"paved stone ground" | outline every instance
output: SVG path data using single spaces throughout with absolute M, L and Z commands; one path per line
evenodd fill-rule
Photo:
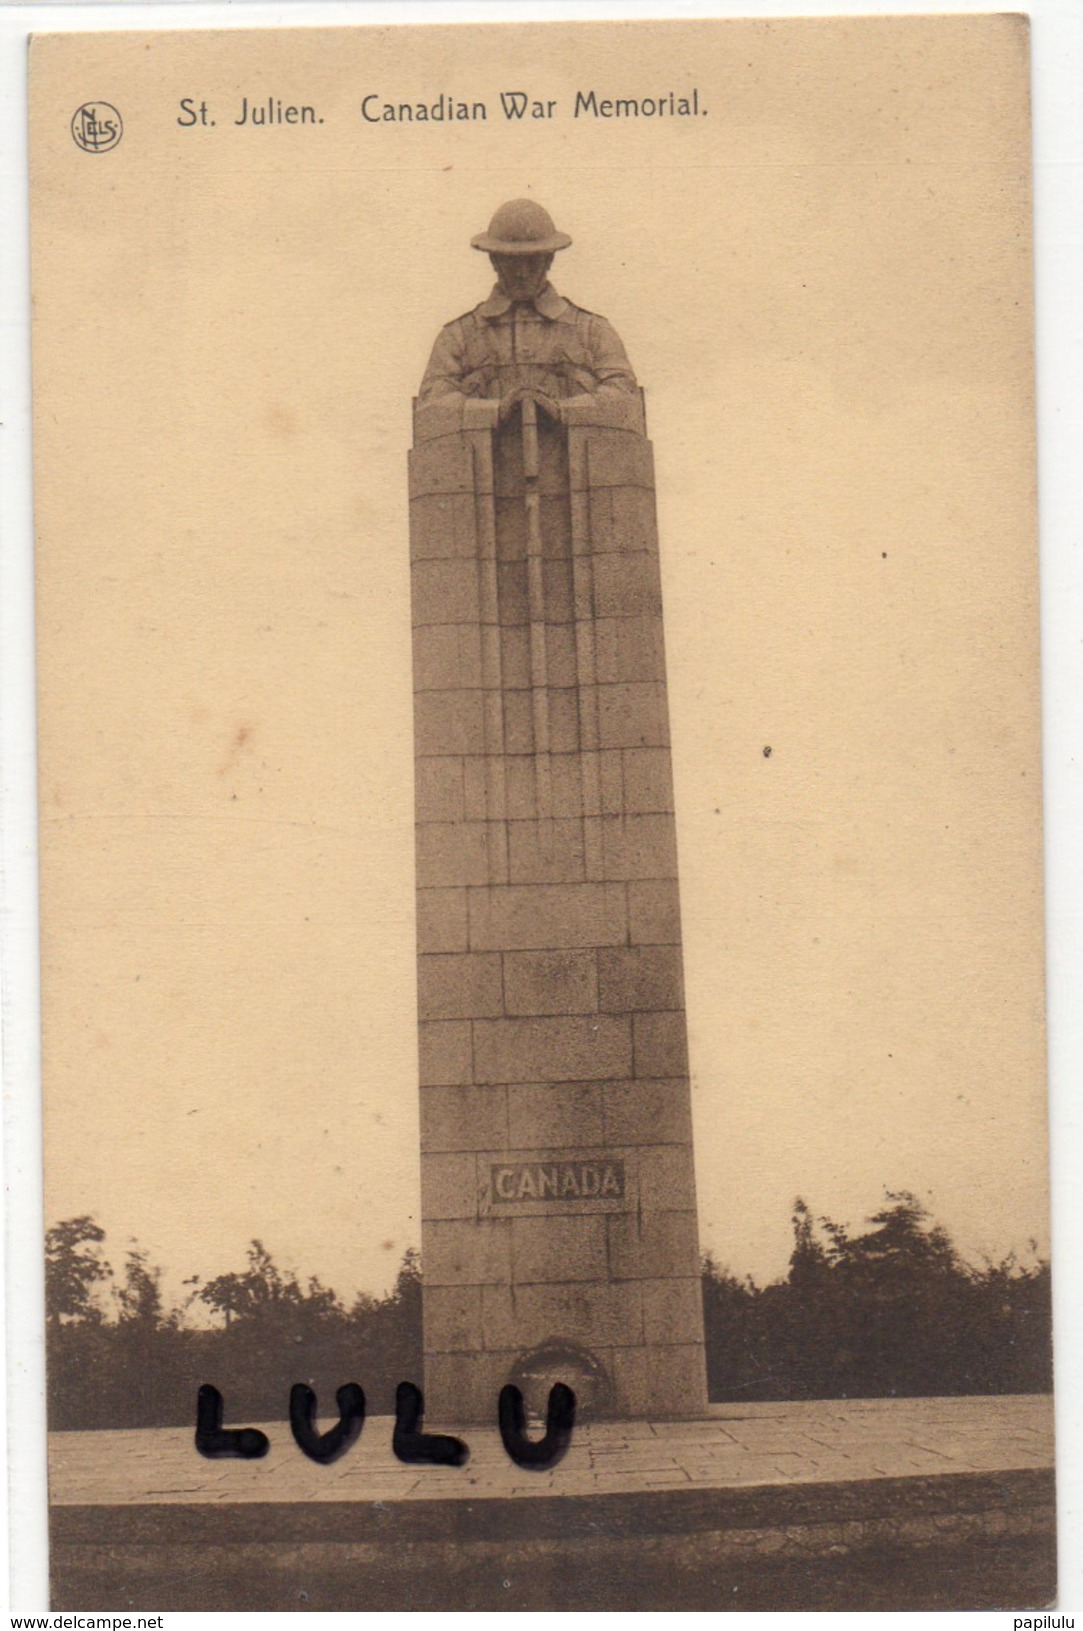
M 495 1426 L 461 1430 L 472 1452 L 463 1469 L 419 1468 L 399 1463 L 391 1451 L 391 1417 L 369 1418 L 359 1441 L 340 1461 L 326 1468 L 313 1463 L 296 1448 L 287 1423 L 262 1424 L 272 1443 L 267 1457 L 257 1462 L 207 1461 L 195 1453 L 192 1428 L 57 1433 L 50 1436 L 50 1494 L 54 1507 L 209 1503 L 406 1502 L 422 1500 L 601 1495 L 670 1490 L 712 1490 L 997 1472 L 1050 1467 L 1053 1459 L 1053 1401 L 1043 1395 L 731 1405 L 712 1406 L 709 1419 L 696 1422 L 605 1423 L 579 1427 L 566 1458 L 552 1471 L 528 1472 L 516 1467 L 504 1452 Z M 432 1421 L 428 1430 L 449 1430 L 447 1424 Z

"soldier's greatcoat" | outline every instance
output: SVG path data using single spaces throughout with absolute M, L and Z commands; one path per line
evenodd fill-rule
M 548 281 L 534 300 L 514 303 L 496 286 L 488 299 L 466 314 L 445 325 L 436 340 L 418 397 L 422 403 L 444 397 L 501 398 L 520 385 L 531 385 L 559 400 L 635 393 L 636 379 L 620 338 L 606 319 L 577 306 L 560 295 Z

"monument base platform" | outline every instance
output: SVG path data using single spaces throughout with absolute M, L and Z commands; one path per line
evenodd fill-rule
M 413 1469 L 393 1461 L 388 1420 L 370 1420 L 358 1447 L 327 1469 L 303 1460 L 283 1424 L 272 1425 L 272 1452 L 260 1463 L 200 1463 L 185 1430 L 55 1435 L 51 1446 L 53 1603 L 55 1609 L 415 1609 L 894 1609 L 1046 1607 L 1056 1594 L 1050 1400 L 1021 1398 L 844 1402 L 718 1407 L 701 1423 L 605 1424 L 582 1430 L 561 1466 L 533 1477 L 507 1461 L 494 1430 L 475 1431 L 464 1469 Z

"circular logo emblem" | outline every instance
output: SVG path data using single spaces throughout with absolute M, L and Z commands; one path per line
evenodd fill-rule
M 78 147 L 89 154 L 106 152 L 117 146 L 123 134 L 123 122 L 117 109 L 106 101 L 92 101 L 84 104 L 78 108 L 72 119 L 71 128 L 73 138 Z

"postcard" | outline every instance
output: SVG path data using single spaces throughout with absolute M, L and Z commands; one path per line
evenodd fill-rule
M 59 1609 L 858 1609 L 1046 1607 L 1055 1599 L 1027 22 L 1020 15 L 38 32 L 29 57 L 52 1604 Z

